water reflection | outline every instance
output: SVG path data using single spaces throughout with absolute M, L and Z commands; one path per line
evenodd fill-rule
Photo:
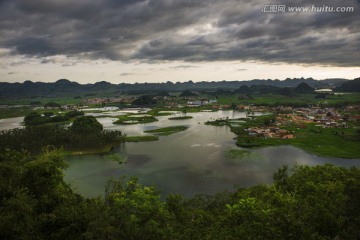
M 173 135 L 160 137 L 160 140 L 155 142 L 127 143 L 118 147 L 115 154 L 122 156 L 127 156 L 127 163 L 121 165 L 103 156 L 85 156 L 68 158 L 70 166 L 66 172 L 66 180 L 72 182 L 77 192 L 89 197 L 97 196 L 103 194 L 106 181 L 110 177 L 118 177 L 122 175 L 137 176 L 140 182 L 147 185 L 155 185 L 160 189 L 164 196 L 170 193 L 180 193 L 186 196 L 192 196 L 198 193 L 212 194 L 227 189 L 232 189 L 235 185 L 244 187 L 259 184 L 271 184 L 273 172 L 284 164 L 292 166 L 297 163 L 311 165 L 330 163 L 347 167 L 354 166 L 360 167 L 360 161 L 348 159 L 326 158 L 314 156 L 292 146 L 271 147 L 247 150 L 249 158 L 245 161 L 235 162 L 230 160 L 225 154 L 231 149 L 242 149 L 235 146 L 234 134 L 229 131 L 228 127 L 217 127 L 204 125 L 204 122 L 210 119 L 225 118 L 238 118 L 245 117 L 245 113 L 229 111 L 220 111 L 212 113 L 206 112 L 188 114 L 193 116 L 192 119 L 176 121 L 168 120 L 168 116 L 159 117 L 159 121 L 147 124 L 121 126 L 112 124 L 114 118 L 99 118 L 100 122 L 108 129 L 118 129 L 129 135 L 146 135 L 142 131 L 162 127 L 180 125 L 190 126 L 188 130 Z
M 125 163 L 126 164 L 130 165 L 130 167 L 140 167 L 144 165 L 152 159 L 147 155 L 135 154 L 129 154 Z

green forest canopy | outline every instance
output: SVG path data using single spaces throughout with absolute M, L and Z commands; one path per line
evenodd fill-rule
M 168 195 L 165 201 L 160 200 L 160 192 L 154 187 L 141 186 L 135 178 L 114 180 L 107 183 L 105 198 L 87 199 L 73 192 L 68 184 L 63 181 L 63 170 L 66 166 L 59 151 L 46 147 L 41 155 L 33 156 L 25 152 L 12 151 L 8 149 L 0 151 L 0 239 L 157 239 L 333 239 L 338 236 L 342 239 L 355 239 L 359 237 L 360 211 L 360 170 L 356 168 L 347 169 L 329 165 L 311 167 L 307 166 L 297 166 L 292 169 L 283 167 L 274 174 L 274 184 L 269 186 L 262 185 L 237 189 L 232 192 L 222 192 L 213 196 L 199 195 L 187 200 L 180 195 Z
M 57 148 L 62 148 L 67 151 L 94 150 L 100 150 L 103 148 L 108 148 L 114 145 L 124 142 L 126 135 L 117 130 L 104 130 L 102 125 L 92 116 L 82 116 L 75 119 L 71 127 L 68 127 L 60 125 L 48 125 L 50 124 L 31 126 L 27 126 L 24 128 L 19 128 L 2 131 L 0 133 L 0 150 L 8 149 L 20 151 L 25 150 L 32 154 L 36 154 L 40 153 L 42 148 L 46 146 L 53 146 Z

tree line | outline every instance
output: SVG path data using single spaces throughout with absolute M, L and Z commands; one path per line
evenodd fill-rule
M 42 125 L 28 126 L 24 128 L 19 128 L 2 131 L 0 133 L 0 149 L 10 149 L 19 151 L 26 150 L 33 154 L 39 154 L 44 146 L 52 146 L 58 148 L 62 148 L 67 151 L 76 151 L 94 149 L 98 149 L 124 142 L 126 135 L 120 131 L 114 130 L 104 130 L 102 125 L 97 121 L 95 117 L 89 116 L 82 116 L 77 118 L 76 118 L 70 127 L 59 125 Z

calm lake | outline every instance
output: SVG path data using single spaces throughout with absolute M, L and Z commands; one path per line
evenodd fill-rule
M 171 116 L 158 117 L 159 121 L 153 123 L 123 126 L 112 124 L 117 118 L 107 117 L 98 119 L 106 129 L 118 129 L 130 136 L 137 135 L 147 135 L 142 131 L 169 126 L 184 125 L 189 127 L 186 131 L 167 136 L 162 136 L 158 142 L 127 143 L 118 147 L 113 153 L 126 160 L 126 164 L 120 164 L 104 156 L 95 155 L 72 157 L 67 158 L 69 166 L 65 173 L 65 180 L 70 183 L 75 191 L 87 197 L 95 197 L 104 194 L 105 184 L 110 177 L 117 178 L 121 176 L 136 176 L 142 184 L 156 186 L 164 196 L 170 193 L 179 193 L 189 197 L 199 193 L 212 194 L 226 189 L 231 190 L 236 186 L 244 187 L 259 184 L 267 184 L 272 183 L 272 175 L 280 167 L 285 164 L 291 166 L 295 164 L 317 165 L 328 163 L 348 167 L 355 166 L 360 168 L 360 159 L 344 159 L 319 157 L 305 152 L 300 149 L 290 146 L 271 147 L 246 150 L 250 151 L 242 161 L 233 161 L 227 157 L 227 152 L 232 149 L 242 149 L 235 146 L 235 135 L 226 127 L 219 127 L 204 125 L 205 121 L 220 118 L 236 118 L 245 117 L 245 112 L 220 111 L 212 112 L 191 113 L 194 119 L 172 121 L 167 119 Z
M 21 124 L 23 121 L 24 117 L 18 117 L 14 118 L 10 118 L 0 119 L 0 131 L 23 127 Z

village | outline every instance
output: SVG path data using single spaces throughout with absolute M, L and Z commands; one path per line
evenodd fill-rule
M 247 109 L 250 111 L 265 111 L 273 113 L 277 113 L 272 123 L 267 126 L 258 126 L 245 129 L 250 137 L 272 138 L 291 139 L 297 137 L 294 133 L 288 130 L 282 129 L 295 124 L 299 128 L 307 128 L 307 124 L 315 124 L 316 127 L 325 128 L 349 128 L 349 122 L 360 122 L 360 115 L 349 114 L 353 111 L 358 111 L 359 106 L 349 106 L 340 112 L 340 111 L 334 108 L 325 108 L 317 107 L 301 108 L 281 107 L 276 109 L 272 108 L 256 107 L 251 107 Z
M 249 118 L 254 117 L 252 114 L 260 112 L 263 113 L 269 113 L 274 116 L 271 122 L 266 124 L 249 127 L 244 130 L 249 137 L 269 138 L 292 139 L 296 138 L 296 134 L 292 131 L 283 129 L 295 124 L 298 128 L 306 128 L 308 124 L 315 124 L 315 126 L 323 128 L 349 128 L 351 122 L 360 122 L 360 117 L 359 112 L 360 110 L 358 105 L 349 105 L 337 108 L 333 107 L 322 107 L 318 106 L 304 107 L 280 106 L 269 106 L 249 104 L 220 104 L 217 98 L 211 98 L 196 96 L 152 96 L 158 102 L 154 107 L 174 110 L 179 109 L 193 109 L 193 111 L 207 111 L 230 110 L 234 110 L 246 112 Z M 118 106 L 121 108 L 137 107 L 132 105 L 133 101 L 138 98 L 135 96 L 124 96 L 120 97 L 103 97 L 83 99 L 83 105 L 75 105 L 67 104 L 59 106 L 53 106 L 37 107 L 33 110 L 46 109 L 53 109 L 58 108 L 62 110 L 82 110 L 92 106 L 99 106 L 103 107 L 112 106 Z

